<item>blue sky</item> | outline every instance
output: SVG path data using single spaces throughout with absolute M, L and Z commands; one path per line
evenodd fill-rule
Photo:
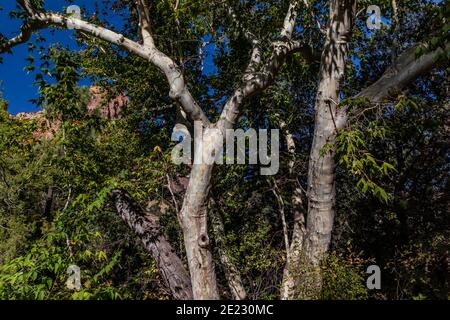
M 29 56 L 27 43 L 12 48 L 13 55 L 7 54 L 3 54 L 3 64 L 0 64 L 0 90 L 3 94 L 3 98 L 9 102 L 9 106 L 8 111 L 13 114 L 24 112 L 36 111 L 39 109 L 29 100 L 37 98 L 38 94 L 38 87 L 33 85 L 35 73 L 28 73 L 23 68 L 29 64 L 25 59 Z M 9 38 L 17 36 L 21 21 L 9 18 L 8 13 L 15 8 L 15 1 L 7 0 L 0 0 L 0 5 L 3 9 L 0 13 L 0 32 L 4 35 Z M 52 44 L 58 43 L 73 49 L 77 49 L 74 32 L 70 30 L 58 30 L 52 34 L 49 30 L 43 30 L 42 33 L 47 40 L 46 47 Z M 204 70 L 205 74 L 211 74 L 216 72 L 213 60 L 214 52 L 215 48 L 214 44 L 208 44 L 204 49 Z M 53 1 L 46 1 L 46 9 L 63 13 L 68 4 L 66 0 L 57 0 Z M 85 9 L 88 13 L 94 11 L 94 6 L 93 1 L 85 0 L 78 0 L 73 3 Z M 89 85 L 89 81 L 82 81 L 82 84 Z M 120 21 L 113 21 L 114 24 L 120 24 Z M 206 37 L 205 40 L 207 43 L 210 39 Z
M 20 112 L 36 111 L 37 107 L 29 100 L 37 98 L 39 89 L 33 85 L 35 73 L 28 74 L 23 68 L 29 64 L 25 59 L 29 56 L 27 44 L 22 44 L 13 48 L 13 54 L 3 54 L 3 64 L 0 64 L 0 92 L 3 93 L 3 98 L 9 102 L 9 111 L 13 114 Z M 0 13 L 0 32 L 7 37 L 10 38 L 17 35 L 20 27 L 21 21 L 9 18 L 8 13 L 15 8 L 15 1 L 9 0 L 0 0 L 0 5 L 3 9 Z M 43 30 L 42 33 L 47 40 L 46 48 L 53 43 L 59 43 L 73 49 L 77 49 L 75 41 L 74 32 L 70 30 L 58 30 L 53 34 L 48 30 Z M 215 48 L 215 44 L 208 44 L 204 49 L 204 68 L 203 72 L 206 74 L 213 74 L 217 71 L 213 61 Z M 46 1 L 46 9 L 63 13 L 68 4 L 67 0 L 54 0 L 50 1 Z M 72 2 L 87 10 L 88 14 L 94 10 L 94 1 L 88 0 L 77 0 Z M 384 24 L 390 24 L 385 18 L 381 18 Z M 118 18 L 113 24 L 121 24 Z M 88 81 L 83 81 L 82 84 L 87 85 Z M 432 1 L 438 3 L 442 1 L 436 0 Z M 206 36 L 205 41 L 210 40 Z
M 3 53 L 3 64 L 0 64 L 0 70 L 1 92 L 3 92 L 3 98 L 9 102 L 9 112 L 15 114 L 19 112 L 32 111 L 38 110 L 36 106 L 31 103 L 30 100 L 36 98 L 38 94 L 38 88 L 33 86 L 34 78 L 34 73 L 27 74 L 23 67 L 29 64 L 25 59 L 29 56 L 27 43 L 12 48 L 13 55 Z M 17 35 L 20 27 L 21 21 L 16 19 L 9 19 L 8 12 L 15 8 L 15 1 L 7 0 L 0 0 L 0 5 L 3 9 L 0 13 L 0 32 L 9 38 Z M 44 30 L 42 33 L 47 40 L 47 45 L 53 43 L 58 43 L 76 49 L 76 44 L 74 38 L 74 32 L 70 30 L 66 30 L 56 31 L 53 36 L 48 30 Z M 63 0 L 55 0 L 51 1 L 46 1 L 46 9 L 63 13 L 67 6 L 67 2 Z M 93 1 L 83 0 L 76 0 L 78 6 L 85 6 L 88 10 L 93 8 Z

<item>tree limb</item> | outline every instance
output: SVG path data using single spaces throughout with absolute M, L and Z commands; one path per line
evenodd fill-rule
M 37 10 L 34 8 L 33 7 L 30 1 L 31 0 L 16 0 L 17 4 L 21 7 L 30 15 L 34 14 Z
M 154 260 L 166 287 L 171 293 L 174 299 L 181 300 L 189 300 L 193 299 L 192 287 L 189 274 L 182 262 L 180 258 L 176 255 L 175 251 L 161 232 L 158 219 L 155 215 L 147 213 L 145 215 L 139 206 L 125 190 L 114 190 L 109 194 L 118 213 L 139 238 Z
M 136 5 L 139 17 L 139 25 L 141 33 L 142 38 L 144 45 L 149 45 L 147 46 L 153 47 L 155 46 L 153 37 L 151 33 L 150 20 L 149 13 L 149 9 L 145 1 L 146 0 L 136 0 Z
M 364 89 L 353 98 L 365 98 L 370 102 L 375 104 L 381 102 L 392 94 L 398 92 L 420 76 L 428 72 L 436 66 L 440 56 L 450 49 L 450 45 L 446 44 L 446 49 L 438 48 L 432 51 L 417 57 L 416 54 L 418 48 L 424 48 L 425 44 L 419 44 L 404 51 L 397 59 L 395 63 L 384 72 L 384 73 L 376 82 Z M 345 107 L 340 109 L 336 123 L 339 129 L 343 128 L 346 124 L 348 116 Z
M 260 40 L 256 38 L 254 34 L 245 28 L 240 22 L 235 12 L 232 7 L 233 6 L 228 6 L 227 11 L 228 14 L 232 20 L 237 22 L 239 30 L 240 28 L 243 35 L 246 39 L 252 46 L 252 51 L 248 65 L 244 74 L 244 80 L 247 75 L 251 75 L 252 73 L 256 72 L 258 67 L 261 62 L 262 49 Z
M 216 127 L 222 130 L 229 129 L 233 127 L 239 113 L 239 108 L 243 101 L 249 97 L 265 89 L 274 81 L 275 77 L 283 64 L 287 56 L 294 52 L 302 52 L 307 59 L 313 60 L 312 50 L 310 46 L 296 41 L 291 40 L 292 34 L 295 27 L 297 1 L 293 1 L 290 5 L 287 13 L 285 17 L 283 26 L 280 33 L 282 41 L 276 41 L 272 43 L 273 49 L 271 56 L 258 73 L 256 66 L 260 63 L 261 51 L 259 47 L 259 42 L 253 40 L 253 48 L 251 58 L 243 78 L 243 82 L 234 92 L 225 104 Z
M 373 103 L 379 102 L 388 97 L 392 93 L 397 92 L 421 75 L 431 70 L 436 65 L 438 56 L 444 53 L 444 51 L 441 47 L 431 52 L 424 54 L 419 57 L 416 57 L 416 50 L 425 46 L 420 44 L 405 51 L 387 71 L 382 75 L 380 79 L 359 93 L 356 97 L 359 98 L 363 97 L 369 100 Z M 450 45 L 447 45 L 447 49 L 449 49 Z
M 294 1 L 289 4 L 289 6 L 288 11 L 286 15 L 284 20 L 283 27 L 280 33 L 282 38 L 284 38 L 290 40 L 292 37 L 295 25 L 295 21 L 297 17 L 297 13 L 296 9 L 298 1 Z
M 283 276 L 280 291 L 280 297 L 284 300 L 288 299 L 295 287 L 295 278 L 296 270 L 292 270 L 299 267 L 301 260 L 301 250 L 303 243 L 303 239 L 305 235 L 305 217 L 302 199 L 302 190 L 301 185 L 297 182 L 298 185 L 294 188 L 291 198 L 291 202 L 294 220 L 291 241 L 287 250 L 289 259 L 287 259 L 283 272 Z M 294 170 L 296 149 L 294 138 L 292 134 L 289 130 L 285 121 L 280 118 L 280 129 L 285 132 L 286 142 L 290 159 L 288 163 L 289 173 L 292 177 L 297 174 Z
M 141 27 L 144 44 L 142 45 L 123 36 L 123 35 L 110 30 L 82 20 L 72 16 L 67 17 L 59 14 L 37 10 L 31 6 L 29 1 L 25 0 L 17 0 L 20 6 L 24 8 L 28 15 L 28 19 L 23 28 L 21 35 L 6 42 L 6 44 L 0 45 L 0 53 L 28 40 L 32 32 L 47 26 L 53 25 L 65 28 L 70 28 L 83 31 L 95 37 L 116 45 L 127 51 L 143 58 L 149 61 L 165 74 L 169 84 L 170 89 L 169 96 L 180 104 L 183 110 L 192 121 L 201 121 L 204 126 L 209 126 L 210 122 L 206 115 L 195 100 L 188 89 L 181 71 L 174 61 L 156 48 L 150 30 L 148 9 L 142 0 L 137 0 L 138 8 L 141 18 Z
M 20 31 L 20 33 L 16 36 L 4 42 L 0 42 L 0 53 L 8 52 L 9 51 L 14 47 L 20 44 L 27 42 L 30 38 L 33 32 L 47 27 L 49 25 L 42 23 L 38 23 L 26 22 L 21 26 Z

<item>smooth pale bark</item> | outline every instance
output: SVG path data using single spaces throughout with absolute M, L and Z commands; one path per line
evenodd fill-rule
M 240 108 L 243 102 L 250 97 L 261 92 L 274 82 L 276 76 L 283 65 L 287 56 L 295 52 L 300 52 L 305 60 L 311 62 L 315 60 L 314 53 L 310 45 L 300 42 L 292 40 L 292 34 L 295 28 L 295 24 L 297 16 L 298 1 L 292 1 L 289 6 L 288 11 L 284 19 L 283 26 L 280 31 L 280 36 L 284 41 L 275 41 L 271 43 L 273 49 L 271 55 L 264 64 L 261 60 L 262 54 L 261 42 L 254 38 L 251 33 L 244 29 L 242 31 L 244 35 L 253 47 L 251 56 L 243 77 L 243 81 L 232 94 L 225 104 L 219 119 L 216 126 L 225 134 L 225 130 L 233 128 L 240 112 Z M 230 6 L 229 10 L 232 18 L 237 17 Z
M 212 300 L 219 299 L 216 277 L 211 251 L 211 245 L 208 233 L 207 201 L 210 188 L 211 178 L 216 152 L 223 145 L 223 139 L 219 129 L 211 128 L 203 128 L 199 123 L 195 123 L 194 138 L 194 160 L 190 174 L 189 181 L 184 197 L 182 207 L 178 216 L 183 232 L 185 248 L 191 277 L 194 299 L 199 300 Z
M 191 121 L 200 121 L 204 127 L 208 127 L 210 123 L 208 118 L 196 102 L 188 89 L 180 69 L 173 60 L 156 48 L 150 29 L 150 16 L 145 2 L 140 0 L 135 2 L 139 13 L 140 29 L 143 45 L 131 40 L 116 32 L 73 17 L 67 17 L 57 14 L 35 9 L 29 0 L 17 1 L 28 14 L 28 20 L 24 25 L 20 34 L 0 46 L 0 52 L 9 51 L 13 46 L 27 41 L 33 31 L 52 25 L 83 31 L 93 36 L 118 46 L 131 53 L 141 57 L 150 62 L 162 71 L 166 76 L 170 89 L 169 96 L 175 101 L 179 103 L 185 113 Z M 212 165 L 194 165 L 192 170 L 189 184 L 179 217 L 183 232 L 190 271 L 194 299 L 219 299 L 212 257 L 209 248 L 209 241 L 207 233 L 205 200 L 210 181 Z M 143 233 L 144 229 L 138 231 Z
M 234 92 L 225 104 L 219 120 L 217 123 L 217 127 L 222 130 L 233 128 L 237 118 L 240 113 L 240 107 L 244 101 L 250 97 L 263 91 L 274 82 L 275 78 L 288 55 L 297 52 L 301 52 L 306 60 L 310 61 L 314 60 L 314 56 L 309 46 L 295 41 L 286 40 L 272 43 L 273 51 L 267 62 L 257 71 L 248 73 L 246 72 L 244 76 L 243 82 Z M 247 67 L 247 71 L 252 70 L 256 70 L 256 66 L 259 62 L 258 43 L 256 41 L 251 60 Z
M 194 164 L 191 171 L 189 183 L 187 188 L 179 218 L 183 231 L 185 247 L 188 261 L 192 284 L 194 297 L 197 300 L 204 300 L 219 299 L 214 265 L 210 248 L 210 241 L 208 236 L 207 223 L 207 212 L 206 201 L 210 186 L 210 182 L 213 166 L 205 164 Z
M 399 93 L 401 89 L 421 75 L 426 73 L 436 66 L 439 56 L 444 54 L 445 52 L 443 48 L 438 48 L 432 51 L 419 56 L 416 53 L 419 48 L 426 50 L 427 46 L 419 44 L 419 45 L 412 47 L 404 52 L 397 58 L 395 63 L 373 84 L 360 92 L 355 98 L 365 98 L 374 103 L 380 102 L 384 99 L 392 94 Z M 447 51 L 450 49 L 448 44 L 445 46 Z
M 269 58 L 263 64 L 260 46 L 261 42 L 255 39 L 251 41 L 254 48 L 242 82 L 225 104 L 219 120 L 217 124 L 212 125 L 204 112 L 197 103 L 190 92 L 180 69 L 174 61 L 158 49 L 152 36 L 149 9 L 144 0 L 135 0 L 135 6 L 139 15 L 139 30 L 142 40 L 142 44 L 125 37 L 118 33 L 71 16 L 67 17 L 35 8 L 30 0 L 17 0 L 18 5 L 24 10 L 27 17 L 19 35 L 0 45 L 0 53 L 8 51 L 16 45 L 28 41 L 33 31 L 41 29 L 52 25 L 82 31 L 92 36 L 118 46 L 132 54 L 139 56 L 148 61 L 162 71 L 166 77 L 170 89 L 169 96 L 180 105 L 190 121 L 200 121 L 204 129 L 216 127 L 223 133 L 227 128 L 232 128 L 240 112 L 240 108 L 244 100 L 251 96 L 260 92 L 272 84 L 287 56 L 293 52 L 302 52 L 305 59 L 310 61 L 314 59 L 310 46 L 296 41 L 292 41 L 291 37 L 295 27 L 297 1 L 293 1 L 284 20 L 283 26 L 280 33 L 283 41 L 276 41 L 271 44 L 273 49 Z M 179 220 L 182 227 L 191 277 L 194 299 L 218 299 L 216 280 L 207 231 L 207 212 L 205 204 L 209 187 L 213 165 L 201 164 L 194 164 L 191 171 L 190 180 L 179 216 Z M 215 138 L 209 141 L 206 145 L 210 147 L 214 145 Z M 251 33 L 243 31 L 247 36 Z
M 345 127 L 348 116 L 344 105 L 337 112 L 335 108 L 338 100 L 334 85 L 339 85 L 339 81 L 330 81 L 323 77 L 327 70 L 334 70 L 328 65 L 327 69 L 322 66 L 321 76 L 325 81 L 321 81 L 316 103 L 316 125 L 313 146 L 311 153 L 308 187 L 309 200 L 307 230 L 294 226 L 292 246 L 295 238 L 299 239 L 300 246 L 291 251 L 290 268 L 286 265 L 282 284 L 281 299 L 294 299 L 298 297 L 311 298 L 317 295 L 320 288 L 320 275 L 307 269 L 318 265 L 329 245 L 333 225 L 335 197 L 334 184 L 334 170 L 333 149 L 322 155 L 321 154 L 322 147 L 327 144 L 331 145 L 335 144 L 336 130 Z M 359 93 L 355 98 L 365 98 L 371 103 L 379 103 L 393 94 L 397 93 L 418 77 L 428 72 L 435 67 L 439 61 L 439 57 L 449 49 L 449 45 L 445 44 L 445 49 L 439 48 L 418 57 L 416 53 L 418 48 L 426 48 L 425 44 L 419 44 L 402 53 L 391 67 L 374 83 Z M 321 99 L 320 91 L 329 88 L 333 89 L 326 92 L 335 94 L 327 97 L 335 100 L 328 103 Z M 326 55 L 322 57 L 322 65 L 327 65 Z M 305 291 L 302 287 L 310 285 Z M 336 60 L 343 62 L 342 58 Z M 324 54 L 328 53 L 324 49 Z M 330 112 L 334 115 L 332 118 Z
M 295 295 L 298 283 L 297 283 L 299 267 L 301 263 L 303 241 L 305 233 L 305 217 L 302 211 L 303 206 L 302 199 L 302 190 L 298 187 L 294 189 L 291 201 L 293 210 L 294 219 L 294 223 L 289 250 L 289 258 L 286 263 L 283 271 L 283 275 L 280 292 L 280 298 L 283 300 L 293 299 Z
M 321 261 L 330 244 L 335 212 L 335 193 L 334 176 L 335 172 L 334 149 L 326 146 L 334 143 L 337 131 L 335 120 L 341 85 L 343 81 L 348 49 L 348 45 L 351 35 L 356 8 L 356 0 L 339 1 L 335 0 L 330 3 L 330 22 L 323 50 L 320 71 L 320 76 L 315 108 L 315 126 L 312 147 L 309 161 L 308 182 L 308 210 L 306 224 L 306 232 L 303 244 L 303 253 L 306 266 L 302 275 L 301 284 L 305 286 L 303 293 L 303 298 L 312 298 L 317 297 L 321 289 L 320 273 L 318 269 Z
M 181 260 L 177 255 L 172 247 L 161 232 L 158 217 L 149 213 L 144 213 L 137 203 L 131 197 L 125 190 L 112 190 L 110 196 L 118 213 L 139 238 L 144 246 L 151 255 L 164 282 L 165 286 L 172 295 L 174 299 L 189 300 L 193 298 L 191 282 L 189 275 Z
M 336 137 L 337 129 L 335 121 L 340 89 L 343 80 L 348 48 L 348 42 L 350 38 L 356 9 L 356 0 L 350 0 L 339 1 L 334 0 L 330 4 L 330 20 L 322 54 L 318 89 L 315 106 L 315 126 L 312 147 L 309 160 L 308 181 L 308 209 L 306 223 L 306 230 L 298 229 L 294 235 L 300 242 L 302 250 L 295 250 L 297 268 L 292 264 L 286 268 L 281 295 L 285 299 L 302 298 L 306 299 L 317 298 L 321 290 L 320 263 L 330 244 L 334 218 L 335 192 L 334 179 L 335 165 L 333 148 L 329 148 L 324 152 L 325 148 L 333 143 Z
M 288 258 L 284 268 L 280 292 L 280 298 L 283 300 L 287 300 L 294 296 L 297 284 L 296 279 L 296 272 L 301 262 L 301 251 L 303 243 L 303 239 L 305 232 L 305 216 L 303 211 L 302 190 L 298 184 L 294 189 L 291 199 L 292 211 L 294 219 L 294 224 L 290 244 L 287 253 Z M 294 138 L 291 132 L 287 128 L 287 124 L 282 120 L 280 122 L 280 128 L 285 131 L 286 144 L 291 158 L 288 163 L 289 173 L 291 179 L 296 180 L 294 168 L 295 162 L 294 160 L 296 149 Z
M 209 188 L 213 165 L 201 164 L 193 164 L 189 184 L 184 199 L 179 219 L 182 226 L 194 294 L 194 299 L 218 299 L 217 284 L 207 231 L 207 214 L 206 201 Z M 288 54 L 299 51 L 303 52 L 305 57 L 311 58 L 312 54 L 309 46 L 290 40 L 290 35 L 285 37 L 285 41 L 279 41 L 272 43 L 273 49 L 272 54 L 266 63 L 261 66 L 261 53 L 260 42 L 256 40 L 251 41 L 253 45 L 250 61 L 243 78 L 243 82 L 235 91 L 225 104 L 219 120 L 215 125 L 210 127 L 219 129 L 222 135 L 225 136 L 225 130 L 232 128 L 240 112 L 240 107 L 245 99 L 264 90 L 274 81 L 276 75 L 283 64 Z M 222 143 L 218 136 L 206 131 L 211 128 L 206 128 L 204 148 L 203 153 L 208 156 L 214 152 L 217 143 Z M 291 28 L 291 24 L 295 24 L 295 18 L 285 19 L 282 31 Z M 290 6 L 287 16 L 295 15 L 295 10 Z M 238 295 L 242 295 L 243 293 L 234 292 Z
M 141 19 L 141 35 L 144 43 L 141 44 L 125 37 L 121 34 L 75 17 L 68 17 L 58 14 L 35 9 L 29 0 L 16 1 L 28 13 L 28 20 L 22 25 L 20 34 L 0 45 L 0 53 L 9 51 L 13 47 L 24 42 L 28 41 L 33 31 L 45 28 L 52 25 L 73 29 L 85 32 L 95 37 L 116 45 L 129 52 L 143 58 L 151 63 L 164 73 L 168 82 L 170 90 L 169 95 L 173 100 L 179 103 L 191 121 L 201 121 L 206 127 L 210 123 L 208 118 L 193 97 L 188 88 L 181 70 L 175 62 L 156 47 L 151 34 L 148 9 L 144 4 L 143 6 L 144 1 L 137 1 L 137 7 L 139 11 Z
M 388 69 L 383 74 L 378 80 L 353 97 L 356 98 L 362 98 L 373 104 L 381 103 L 390 96 L 397 94 L 406 86 L 422 75 L 427 73 L 438 65 L 440 61 L 440 57 L 444 55 L 446 51 L 450 50 L 450 44 L 445 44 L 445 50 L 440 47 L 434 50 L 419 56 L 416 53 L 418 49 L 427 49 L 427 44 L 419 44 L 404 51 Z M 336 121 L 338 129 L 342 129 L 346 124 L 348 120 L 348 115 L 345 105 L 340 110 Z

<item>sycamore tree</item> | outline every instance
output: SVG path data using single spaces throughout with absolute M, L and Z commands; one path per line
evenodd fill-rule
M 448 53 L 448 9 L 445 4 L 423 1 L 415 1 L 399 4 L 395 1 L 358 1 L 354 0 L 308 1 L 201 1 L 107 1 L 102 9 L 121 13 L 126 22 L 119 31 L 108 18 L 83 17 L 46 10 L 45 1 L 17 0 L 17 9 L 11 15 L 22 20 L 22 26 L 15 37 L 0 39 L 0 53 L 14 53 L 14 47 L 34 40 L 33 35 L 45 28 L 76 29 L 78 42 L 84 47 L 85 61 L 79 62 L 93 73 L 101 73 L 104 81 L 120 78 L 121 89 L 133 98 L 165 92 L 159 96 L 161 103 L 173 103 L 177 105 L 176 121 L 194 127 L 195 122 L 203 127 L 203 154 L 213 157 L 227 131 L 242 123 L 240 116 L 265 117 L 282 130 L 288 150 L 287 177 L 306 181 L 303 187 L 300 183 L 290 190 L 291 226 L 283 219 L 283 230 L 286 255 L 280 293 L 281 299 L 318 298 L 322 288 L 321 265 L 330 245 L 336 213 L 335 170 L 337 157 L 341 166 L 358 179 L 358 185 L 387 201 L 387 192 L 371 180 L 371 174 L 387 175 L 394 168 L 388 162 L 377 161 L 367 152 L 360 152 L 363 142 L 350 127 L 361 121 L 360 111 L 382 109 L 395 103 L 400 93 L 420 77 L 445 64 Z M 117 188 L 109 194 L 119 215 L 137 235 L 156 263 L 166 286 L 175 299 L 220 299 L 208 225 L 210 218 L 216 244 L 220 247 L 223 226 L 214 209 L 229 190 L 216 188 L 211 183 L 215 164 L 191 164 L 182 203 L 177 209 L 177 217 L 182 231 L 188 269 L 165 236 L 161 234 L 158 218 L 148 214 L 144 216 L 127 191 Z M 290 88 L 298 98 L 307 100 L 314 123 L 306 177 L 296 177 L 295 157 L 301 147 L 295 141 L 298 128 L 292 128 L 289 114 L 301 114 L 305 111 L 286 107 L 290 99 L 269 91 L 272 85 L 285 82 L 292 74 L 315 82 L 308 88 Z M 220 257 L 233 298 L 242 299 L 247 296 L 239 271 L 227 255 L 226 250 L 221 250 Z M 363 50 L 371 50 L 366 44 L 376 42 L 376 33 L 392 35 L 389 63 L 365 56 Z M 377 5 L 390 20 L 390 30 L 367 30 L 365 10 L 370 5 Z M 206 77 L 202 73 L 205 42 L 213 42 L 220 55 L 215 62 L 221 70 L 218 76 Z M 416 12 L 430 19 L 429 29 L 410 34 L 408 29 L 417 30 L 408 25 Z M 131 67 L 137 65 L 149 74 L 148 83 L 132 83 L 127 64 Z M 374 68 L 377 78 L 358 80 L 357 67 Z M 272 189 L 283 217 L 286 200 L 281 196 L 275 179 Z M 121 62 L 122 70 L 118 73 L 114 65 L 114 54 Z M 220 96 L 212 101 L 204 96 L 209 90 Z M 101 58 L 109 55 L 110 68 Z M 382 135 L 382 130 L 372 129 L 373 135 Z M 190 54 L 195 56 L 194 63 L 190 61 Z M 165 80 L 163 85 L 159 80 L 162 75 Z

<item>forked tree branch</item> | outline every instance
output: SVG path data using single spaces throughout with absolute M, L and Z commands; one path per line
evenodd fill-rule
M 297 7 L 298 1 L 293 1 L 289 6 L 280 34 L 282 41 L 276 41 L 272 43 L 273 49 L 271 56 L 258 72 L 257 67 L 261 62 L 261 53 L 260 44 L 257 40 L 253 40 L 253 47 L 251 57 L 243 78 L 243 82 L 233 93 L 225 104 L 217 124 L 218 128 L 223 131 L 233 127 L 240 112 L 239 108 L 245 99 L 267 88 L 274 80 L 285 60 L 288 55 L 294 52 L 302 52 L 305 58 L 312 61 L 313 59 L 313 54 L 310 46 L 296 41 L 291 41 L 297 15 Z

